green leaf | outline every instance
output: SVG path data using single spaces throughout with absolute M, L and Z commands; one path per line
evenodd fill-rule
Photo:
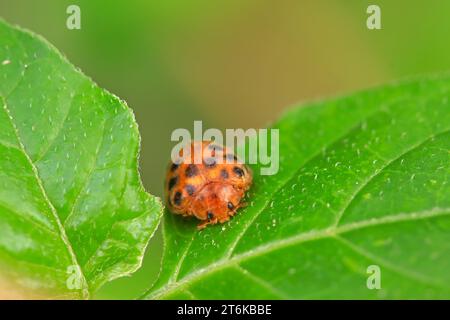
M 94 291 L 107 281 L 130 274 L 139 268 L 147 243 L 158 225 L 162 209 L 158 199 L 147 194 L 142 187 L 138 171 L 139 133 L 131 110 L 116 97 L 100 88 L 63 58 L 60 53 L 43 39 L 33 34 L 10 26 L 0 20 L 0 249 L 1 287 L 11 289 L 6 295 L 51 296 L 74 298 L 89 298 Z
M 273 127 L 280 129 L 280 171 L 275 176 L 260 176 L 258 167 L 254 168 L 255 180 L 248 199 L 249 206 L 241 211 L 227 224 L 209 227 L 199 233 L 195 228 L 195 223 L 167 213 L 164 223 L 165 249 L 159 281 L 141 297 L 151 299 L 226 299 L 293 298 L 297 299 L 348 298 L 450 298 L 450 106 L 448 98 L 450 91 L 450 77 L 430 78 L 388 86 L 334 100 L 316 103 L 287 112 Z M 381 290 L 368 290 L 367 283 L 370 265 L 377 265 L 381 272 Z

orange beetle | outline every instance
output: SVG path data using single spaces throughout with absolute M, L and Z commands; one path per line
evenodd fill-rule
M 193 142 L 189 145 L 191 153 L 183 157 L 183 150 L 179 152 L 180 158 L 175 162 L 171 162 L 168 168 L 165 186 L 168 208 L 174 213 L 185 217 L 193 216 L 202 221 L 198 226 L 199 230 L 210 224 L 223 223 L 229 220 L 237 211 L 241 207 L 245 205 L 241 201 L 252 182 L 252 172 L 247 166 L 239 162 L 236 156 L 224 147 L 209 141 Z M 195 152 L 200 152 L 201 164 L 194 164 Z

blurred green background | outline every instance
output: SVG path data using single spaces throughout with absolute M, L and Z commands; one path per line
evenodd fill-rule
M 165 169 L 172 145 L 170 135 L 173 130 L 181 127 L 192 129 L 194 120 L 204 120 L 204 127 L 229 128 L 248 127 L 259 128 L 267 126 L 287 107 L 299 102 L 342 94 L 401 78 L 424 73 L 450 70 L 450 1 L 444 0 L 237 0 L 127 0 L 120 1 L 94 0 L 0 0 L 0 16 L 10 22 L 32 30 L 44 36 L 65 54 L 71 62 L 80 68 L 100 85 L 124 99 L 135 112 L 142 136 L 141 168 L 144 184 L 149 192 L 161 196 Z M 97 298 L 134 298 L 153 282 L 158 272 L 162 250 L 162 234 L 158 233 L 149 246 L 142 268 L 131 277 L 110 282 L 98 292 Z M 382 30 L 367 30 L 366 25 L 366 9 L 370 3 L 380 5 L 382 12 Z M 81 30 L 67 30 L 66 25 L 66 7 L 75 3 L 81 7 Z

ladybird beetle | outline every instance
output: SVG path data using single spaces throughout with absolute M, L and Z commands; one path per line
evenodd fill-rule
M 183 149 L 179 152 L 180 158 L 170 163 L 167 172 L 165 187 L 166 202 L 170 211 L 185 217 L 193 216 L 202 221 L 198 226 L 199 230 L 205 228 L 207 225 L 226 222 L 245 204 L 241 202 L 246 192 L 250 187 L 252 182 L 252 173 L 249 167 L 239 162 L 236 156 L 221 145 L 208 141 L 194 141 L 185 148 L 191 152 L 183 156 Z M 195 152 L 201 155 L 199 162 L 195 157 Z M 194 160 L 201 163 L 197 165 Z

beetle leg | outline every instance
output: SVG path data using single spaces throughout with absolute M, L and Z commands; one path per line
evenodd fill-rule
M 228 215 L 224 217 L 219 220 L 220 224 L 221 223 L 227 222 L 230 218 L 230 216 Z
M 218 219 L 216 218 L 214 218 L 209 220 L 207 219 L 208 220 L 203 220 L 197 227 L 198 230 L 202 230 L 203 229 L 208 225 L 216 224 L 218 221 Z
M 203 230 L 209 223 L 209 221 L 207 220 L 202 221 L 199 225 L 198 223 L 197 228 L 199 230 Z
M 233 209 L 235 210 L 229 211 L 229 216 L 233 217 L 237 212 L 237 209 L 240 207 Z
M 238 208 L 241 208 L 249 206 L 248 205 L 248 203 L 246 202 L 241 202 L 243 203 L 239 203 Z

